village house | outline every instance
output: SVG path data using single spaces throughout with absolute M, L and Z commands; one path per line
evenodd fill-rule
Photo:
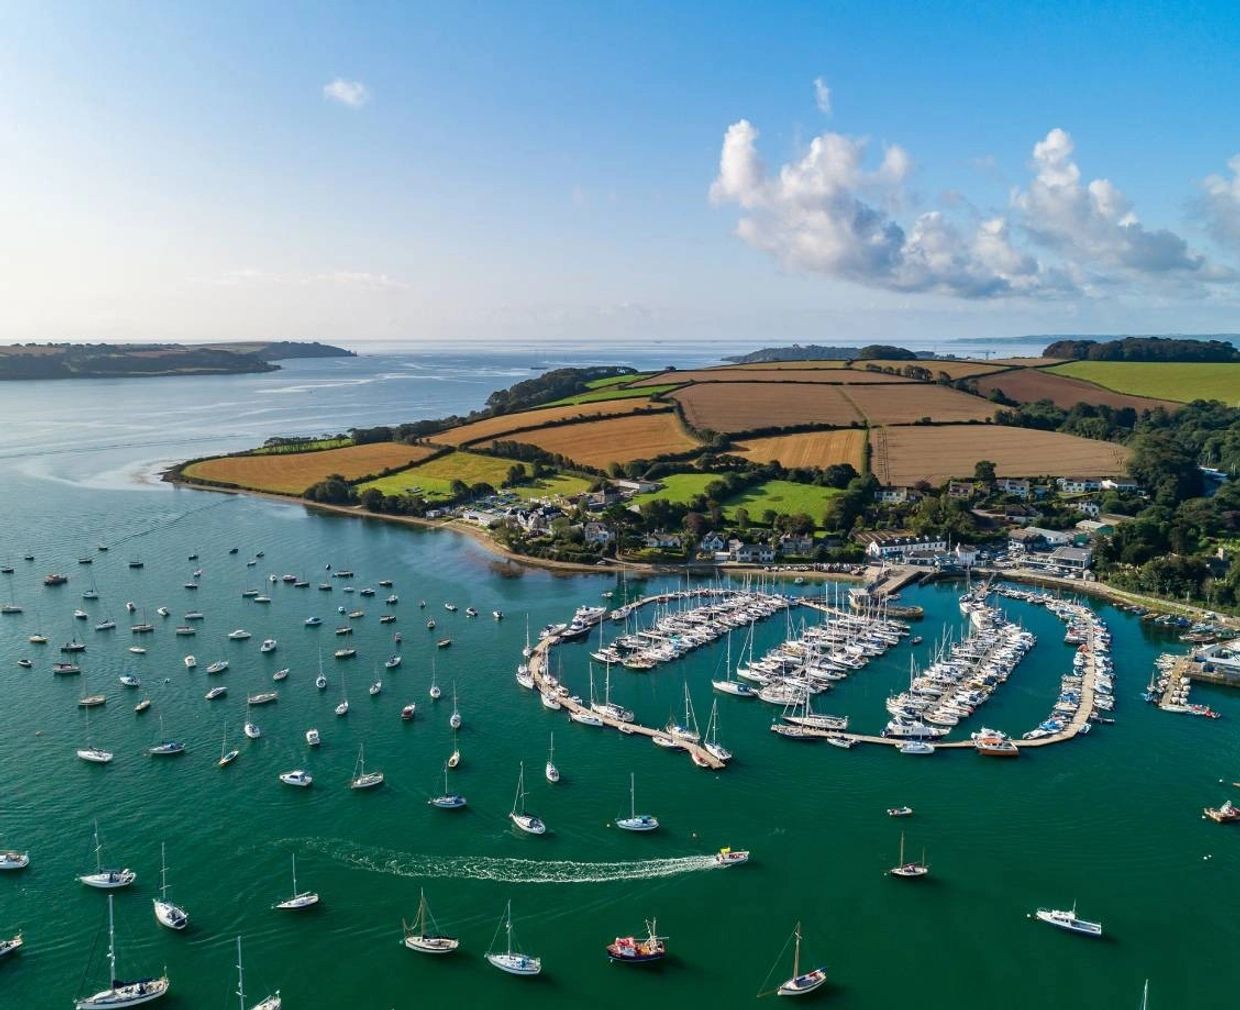
M 599 522 L 588 522 L 584 525 L 583 534 L 585 542 L 592 545 L 606 545 L 615 540 L 615 532 Z
M 1051 565 L 1076 571 L 1085 571 L 1092 565 L 1093 553 L 1092 549 L 1085 547 L 1062 546 L 1055 549 L 1046 558 Z
M 670 549 L 679 549 L 681 545 L 680 535 L 666 531 L 656 531 L 645 535 L 644 544 L 646 548 L 663 550 Z
M 637 479 L 614 479 L 609 483 L 617 492 L 625 496 L 651 493 L 662 489 L 664 485 L 660 482 Z
M 1008 547 L 1011 552 L 1029 552 L 1070 545 L 1073 536 L 1067 532 L 1049 530 L 1033 526 L 1029 526 L 1010 531 L 1008 539 Z
M 972 498 L 976 491 L 976 487 L 974 483 L 969 481 L 949 481 L 947 485 L 947 495 L 952 498 L 966 500 Z
M 1003 494 L 1007 494 L 1024 499 L 1030 496 L 1032 489 L 1031 483 L 1028 479 L 998 478 L 995 484 L 996 490 Z
M 866 544 L 865 550 L 868 557 L 873 559 L 898 560 L 915 553 L 939 553 L 947 550 L 947 543 L 945 539 L 931 536 L 918 536 L 906 533 L 877 531 L 858 534 L 856 540 Z
M 724 551 L 727 546 L 727 543 L 722 536 L 717 533 L 712 531 L 707 533 L 702 539 L 699 544 L 699 549 L 704 553 L 713 553 Z
M 1103 486 L 1102 478 L 1057 478 L 1056 485 L 1062 493 L 1082 493 L 1101 490 Z
M 729 543 L 729 555 L 731 560 L 741 563 L 769 563 L 775 560 L 776 554 L 775 549 L 768 544 L 750 544 L 734 540 Z
M 806 557 L 812 555 L 815 545 L 813 536 L 809 534 L 785 534 L 778 539 L 778 553 L 783 556 Z
M 1128 491 L 1135 491 L 1139 489 L 1138 483 L 1134 480 L 1130 478 L 1117 477 L 1104 479 L 1101 483 L 1101 487 L 1105 490 Z
M 1101 507 L 1098 502 L 1090 500 L 1085 500 L 1074 503 L 1074 510 L 1079 513 L 1087 516 L 1090 518 L 1095 518 L 1101 513 Z
M 1097 519 L 1087 519 L 1079 521 L 1076 525 L 1076 528 L 1088 537 L 1093 538 L 1100 536 L 1104 536 L 1113 534 L 1115 530 L 1114 525 Z

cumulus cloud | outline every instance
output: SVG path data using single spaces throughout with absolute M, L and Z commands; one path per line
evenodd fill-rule
M 758 131 L 748 120 L 739 120 L 726 130 L 717 176 L 709 192 L 713 203 L 737 205 L 742 212 L 735 231 L 745 242 L 772 255 L 785 266 L 897 292 L 936 292 L 973 300 L 1007 296 L 1058 297 L 1138 280 L 1167 282 L 1199 289 L 1203 282 L 1235 280 L 1234 273 L 1211 264 L 1174 232 L 1143 227 L 1124 194 L 1107 179 L 1082 184 L 1069 134 L 1056 128 L 1034 146 L 1034 179 L 1025 190 L 1014 190 L 1010 207 L 993 214 L 979 214 L 963 199 L 948 201 L 948 210 L 931 210 L 901 221 L 913 159 L 901 146 L 889 145 L 878 160 L 870 156 L 868 140 L 829 132 L 815 138 L 801 156 L 770 173 L 758 153 Z
M 352 108 L 360 108 L 370 100 L 370 92 L 362 82 L 337 77 L 323 87 L 322 91 L 325 99 Z
M 1201 182 L 1202 195 L 1197 208 L 1212 236 L 1220 243 L 1240 247 L 1240 153 L 1230 159 L 1227 164 L 1231 173 L 1230 177 L 1212 173 Z
M 828 116 L 832 114 L 831 93 L 830 89 L 822 77 L 818 77 L 813 81 L 815 100 L 816 104 L 820 112 Z

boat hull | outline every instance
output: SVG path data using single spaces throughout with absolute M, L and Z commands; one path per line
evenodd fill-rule
M 75 1010 L 110 1010 L 141 1005 L 163 997 L 168 992 L 170 985 L 168 978 L 159 978 L 127 983 L 104 990 L 92 996 L 74 1001 Z

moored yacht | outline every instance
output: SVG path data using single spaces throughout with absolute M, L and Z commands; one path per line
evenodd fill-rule
M 1034 915 L 1036 919 L 1061 929 L 1071 932 L 1094 937 L 1101 937 L 1103 932 L 1101 923 L 1088 921 L 1080 918 L 1076 915 L 1076 907 L 1075 902 L 1070 910 L 1061 910 L 1041 908 L 1037 909 Z

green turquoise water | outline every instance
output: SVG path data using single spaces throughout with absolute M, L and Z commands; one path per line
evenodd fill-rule
M 838 1008 L 1081 1007 L 1136 1007 L 1148 976 L 1153 1007 L 1209 1008 L 1235 1005 L 1230 960 L 1240 936 L 1233 905 L 1240 890 L 1236 831 L 1201 820 L 1200 809 L 1226 799 L 1240 775 L 1239 698 L 1223 691 L 1194 690 L 1228 717 L 1215 723 L 1163 715 L 1138 701 L 1152 661 L 1168 640 L 1111 607 L 1101 608 L 1115 636 L 1118 724 L 1011 762 L 985 761 L 968 752 L 909 758 L 883 747 L 846 751 L 774 737 L 767 705 L 720 697 L 721 736 L 737 759 L 717 775 L 640 740 L 573 724 L 514 685 L 527 614 L 534 630 L 602 594 L 652 592 L 667 585 L 504 568 L 467 538 L 309 513 L 303 508 L 134 484 L 129 475 L 156 455 L 177 453 L 215 401 L 258 402 L 230 382 L 197 399 L 157 382 L 134 414 L 167 409 L 155 432 L 100 429 L 99 445 L 158 442 L 160 447 L 69 453 L 52 425 L 4 464 L 0 557 L 16 565 L 11 591 L 26 613 L 0 621 L 0 846 L 31 850 L 30 870 L 0 876 L 0 936 L 23 929 L 28 948 L 0 965 L 0 1007 L 61 1007 L 103 983 L 105 897 L 73 879 L 91 866 L 91 821 L 98 817 L 107 861 L 136 869 L 138 885 L 115 896 L 122 975 L 169 969 L 174 991 L 163 1005 L 194 1010 L 235 1005 L 234 937 L 243 935 L 251 1003 L 277 986 L 292 1007 L 530 1006 L 749 1005 L 797 920 L 804 922 L 806 960 L 827 964 L 832 982 L 815 998 Z M 1059 621 L 1039 607 L 1004 605 L 1038 635 L 1038 644 L 975 720 L 1019 735 L 1045 717 L 1071 657 Z M 906 679 L 910 650 L 923 660 L 938 633 L 960 625 L 956 585 L 905 591 L 926 609 L 923 646 L 896 648 L 820 700 L 865 731 L 884 723 L 883 698 Z M 720 644 L 647 674 L 616 673 L 612 694 L 647 723 L 664 723 L 687 683 L 703 720 L 724 650 Z M 379 626 L 380 600 L 271 585 L 268 608 L 239 596 L 269 574 L 300 573 L 317 585 L 327 563 L 355 570 L 354 586 L 394 579 L 399 624 Z M 92 717 L 93 742 L 117 752 L 112 766 L 88 767 L 72 754 L 87 738 L 78 681 L 49 674 L 57 645 L 75 631 L 87 642 L 87 685 L 110 698 Z M 509 898 L 523 948 L 544 958 L 540 979 L 508 978 L 481 959 Z M 413 916 L 423 887 L 441 927 L 461 937 L 463 950 L 449 960 L 417 956 L 401 947 L 401 919 Z M 603 945 L 656 915 L 672 956 L 652 970 L 608 964 Z M 451 685 L 460 691 L 462 764 L 452 781 L 470 805 L 459 815 L 426 807 L 451 747 Z M 1068 906 L 1075 899 L 1083 915 L 1104 921 L 1107 939 L 1093 943 L 1026 920 L 1037 905 Z M 172 896 L 190 911 L 191 929 L 174 935 L 153 920 L 161 841 L 167 843 Z M 528 768 L 529 804 L 551 827 L 543 839 L 514 834 L 507 821 L 520 760 Z M 277 704 L 250 712 L 264 731 L 258 742 L 241 738 L 246 693 L 270 686 L 272 670 L 292 667 Z M 925 847 L 933 875 L 918 886 L 885 877 L 904 829 L 913 854 Z M 638 807 L 661 818 L 661 831 L 633 836 L 610 825 L 627 807 L 628 773 L 637 774 Z M 322 907 L 298 917 L 269 909 L 290 892 L 289 854 L 297 853 L 299 885 L 322 894 Z M 354 637 L 358 660 L 333 662 L 338 604 L 367 610 Z M 124 601 L 133 600 L 158 626 L 143 657 L 130 655 Z M 347 789 L 360 742 L 388 783 L 364 795 Z M 404 662 L 374 699 L 365 690 L 400 629 Z M 147 758 L 159 718 L 190 750 L 178 759 Z M 560 648 L 565 680 L 586 691 L 587 645 Z M 229 658 L 226 701 L 204 702 L 207 662 Z M 750 864 L 721 872 L 703 858 L 724 844 L 753 850 Z M 110 389 L 85 383 L 70 413 L 116 405 Z M 174 638 L 171 629 L 190 608 L 207 613 L 196 638 Z M 307 792 L 280 786 L 276 774 L 301 765 L 316 776 Z M 225 771 L 215 767 L 225 722 L 242 757 Z M 550 787 L 541 776 L 552 731 L 563 782 Z M 778 616 L 759 628 L 759 650 L 785 635 Z M 427 696 L 433 657 L 447 696 L 436 705 Z M 312 685 L 320 645 L 331 687 L 321 694 Z M 71 575 L 69 586 L 45 590 L 39 580 L 52 569 Z M 75 563 L 100 541 L 114 545 L 88 568 Z M 892 822 L 883 811 L 901 803 L 916 808 L 913 819 Z M 351 713 L 334 717 L 346 668 Z M 118 633 L 92 631 L 106 610 L 122 624 Z M 25 638 L 40 625 L 52 643 L 38 652 Z M 205 571 L 197 594 L 180 588 L 195 566 Z M 319 727 L 324 746 L 308 753 L 302 734 Z M 130 669 L 144 680 L 139 693 L 116 683 Z M 238 625 L 254 633 L 246 644 L 224 638 Z M 154 701 L 145 716 L 131 710 L 138 693 Z M 93 576 L 103 600 L 79 599 Z M 412 725 L 398 718 L 408 700 L 419 708 Z M 280 640 L 276 654 L 258 655 L 265 636 Z

